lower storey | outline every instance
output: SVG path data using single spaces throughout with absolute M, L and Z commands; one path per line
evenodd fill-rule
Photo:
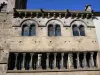
M 45 71 L 44 70 L 46 71 L 49 70 L 53 71 L 51 70 L 58 70 L 58 71 L 62 70 L 77 69 L 95 69 L 93 68 L 97 69 L 98 68 L 97 59 L 97 52 L 68 52 L 66 53 L 10 53 L 9 55 L 8 66 L 8 70 L 17 71 L 15 70 L 19 71 L 24 70 L 24 71 L 28 70 L 28 71 L 32 70 L 34 71 L 41 70 Z

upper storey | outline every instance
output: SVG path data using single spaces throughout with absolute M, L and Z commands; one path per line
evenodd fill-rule
M 86 6 L 84 11 L 74 11 L 66 10 L 62 11 L 54 10 L 42 10 L 44 9 L 38 10 L 25 10 L 25 5 L 17 3 L 17 1 L 23 1 L 21 0 L 17 0 L 15 3 L 15 0 L 9 0 L 7 4 L 8 4 L 7 8 L 7 12 L 10 12 L 3 16 L 6 18 L 5 22 L 1 22 L 1 33 L 0 37 L 3 37 L 3 39 L 6 40 L 10 43 L 10 47 L 9 49 L 13 51 L 16 51 L 17 48 L 17 51 L 28 51 L 26 50 L 35 51 L 43 51 L 47 52 L 49 50 L 54 51 L 52 50 L 61 51 L 59 50 L 67 51 L 71 50 L 75 51 L 84 50 L 82 51 L 92 50 L 90 51 L 98 50 L 98 45 L 95 32 L 95 28 L 93 22 L 93 18 L 94 16 L 91 8 L 90 5 Z M 55 34 L 55 32 L 59 32 L 60 34 L 59 38 L 54 36 L 52 37 L 47 36 L 52 33 L 52 30 L 54 34 L 52 34 L 57 36 L 59 34 Z M 79 36 L 80 35 L 79 28 L 80 30 L 80 31 L 84 29 L 85 33 L 85 36 Z M 77 31 L 78 35 L 78 37 L 74 37 L 73 35 L 75 31 L 75 34 Z M 26 33 L 30 36 L 24 36 L 24 34 L 26 35 Z M 13 8 L 17 8 L 14 10 L 13 12 Z M 90 46 L 87 45 L 87 41 L 88 43 Z M 34 34 L 36 36 L 33 36 L 33 32 Z M 4 14 L 5 13 L 0 13 L 0 14 Z M 15 4 L 19 4 L 19 6 L 17 5 Z M 1 48 L 2 46 L 3 44 L 1 44 Z M 32 37 L 28 37 L 31 36 L 32 34 Z M 3 19 L 3 18 L 4 17 L 0 18 Z M 4 39 L 5 38 L 7 38 L 8 39 Z M 67 43 L 67 48 L 66 46 Z M 3 36 L 7 36 L 5 37 Z M 3 42 L 4 44 L 4 40 Z M 10 13 L 11 12 L 13 13 Z M 50 25 L 51 24 L 53 25 Z M 57 24 L 59 25 L 56 25 Z

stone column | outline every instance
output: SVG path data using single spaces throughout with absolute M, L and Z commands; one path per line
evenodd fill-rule
M 73 55 L 74 54 L 70 53 L 68 55 L 68 62 L 67 66 L 68 64 L 68 69 L 72 69 L 73 67 Z
M 34 53 L 30 53 L 31 58 L 30 63 L 30 68 L 32 71 L 32 62 Z
M 41 58 L 42 54 L 38 54 L 38 58 L 37 65 L 38 68 L 41 68 Z
M 51 53 L 47 53 L 46 65 L 47 68 L 49 68 L 49 54 Z
M 56 68 L 56 59 L 57 53 L 54 53 L 54 57 L 53 68 Z
M 94 59 L 93 58 L 94 52 L 91 52 L 90 55 L 90 67 L 94 67 Z
M 80 62 L 79 57 L 79 53 L 77 53 L 77 68 L 80 68 Z
M 64 66 L 64 53 L 61 53 L 61 66 L 60 66 L 63 70 Z
M 84 54 L 83 65 L 84 68 L 87 68 L 87 64 L 86 55 L 88 53 L 84 52 Z
M 15 66 L 14 70 L 17 70 L 17 61 L 18 53 L 15 53 Z
M 25 59 L 26 53 L 23 53 L 23 61 L 22 66 L 22 70 L 25 70 Z
M 96 62 L 96 63 L 95 67 L 100 68 L 100 50 L 98 53 L 97 51 Z

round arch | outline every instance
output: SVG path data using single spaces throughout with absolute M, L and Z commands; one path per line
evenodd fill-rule
M 32 24 L 36 24 L 34 25 L 39 26 L 38 22 L 36 20 L 30 19 L 25 19 L 27 20 L 23 20 L 20 24 L 20 28 L 21 27 L 25 24 L 30 23 L 30 26 Z
M 60 26 L 64 26 L 64 25 L 61 20 L 55 19 L 51 19 L 47 21 L 46 26 L 48 26 L 50 22 L 54 20 L 55 21 L 59 24 L 60 22 Z
M 74 20 L 70 23 L 70 27 L 74 26 L 72 25 L 78 25 L 76 23 L 73 23 L 79 21 L 81 23 L 79 25 L 84 25 L 82 26 L 87 27 L 86 21 L 85 23 L 83 20 Z

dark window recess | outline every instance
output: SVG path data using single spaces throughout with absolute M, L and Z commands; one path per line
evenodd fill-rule
M 17 58 L 17 62 L 16 66 L 18 70 L 21 70 L 22 69 L 23 59 L 23 54 L 21 53 L 19 53 Z
M 73 53 L 73 63 L 75 70 L 77 67 L 77 57 L 76 53 Z
M 46 62 L 47 58 L 46 53 L 42 53 L 41 62 L 42 69 L 44 70 L 48 67 L 46 67 Z
M 33 70 L 36 70 L 37 67 L 38 55 L 36 52 L 33 56 L 33 59 L 32 64 Z
M 61 64 L 61 53 L 58 53 L 56 57 L 56 65 L 59 70 L 61 67 L 60 68 Z
M 25 70 L 29 70 L 30 64 L 30 59 L 31 61 L 30 57 L 31 59 L 30 53 L 26 53 L 25 59 L 25 63 L 24 67 L 25 65 Z
M 48 36 L 54 36 L 54 34 L 55 34 L 53 25 L 49 25 L 48 28 Z
M 14 53 L 10 53 L 9 55 L 8 62 L 8 68 L 9 70 L 13 70 L 15 67 L 15 54 Z
M 79 55 L 80 59 L 79 57 L 80 67 L 83 68 L 84 68 L 84 62 L 83 64 L 84 59 L 84 55 L 85 54 L 81 53 Z
M 77 25 L 73 25 L 72 29 L 73 31 L 73 36 L 79 36 L 79 31 Z
M 36 36 L 36 27 L 33 23 L 32 25 L 30 25 L 29 35 L 32 36 Z
M 22 28 L 22 36 L 29 36 L 29 27 L 27 25 L 23 25 Z
M 55 36 L 61 36 L 61 29 L 60 25 L 56 25 L 55 28 Z
M 68 64 L 67 66 L 68 58 L 68 54 L 66 52 L 64 55 L 64 60 L 63 65 L 66 70 L 68 66 Z
M 52 52 L 49 57 L 49 61 L 50 59 L 49 64 L 50 69 L 51 69 L 55 68 L 53 67 L 54 61 L 53 63 L 54 59 L 54 56 Z
M 86 58 L 87 63 L 87 67 L 91 67 L 91 65 L 90 62 L 91 64 L 90 57 L 90 53 L 87 53 Z
M 85 30 L 83 25 L 81 25 L 79 26 L 80 36 L 85 36 Z
M 94 52 L 93 58 L 94 60 L 94 66 L 97 67 L 97 62 L 96 64 L 97 60 L 96 57 L 97 59 L 97 52 Z

